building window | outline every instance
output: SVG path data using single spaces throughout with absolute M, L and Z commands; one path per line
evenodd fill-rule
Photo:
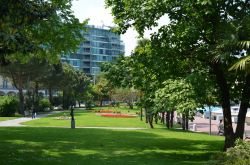
M 99 54 L 103 54 L 103 49 L 99 49 Z
M 107 60 L 106 56 L 103 56 L 103 61 L 106 61 Z
M 90 53 L 90 48 L 83 48 L 83 51 L 86 53 Z
M 9 88 L 8 87 L 8 81 L 4 79 L 3 82 L 2 87 L 5 89 Z
M 73 60 L 73 66 L 78 66 L 77 61 L 75 60 Z

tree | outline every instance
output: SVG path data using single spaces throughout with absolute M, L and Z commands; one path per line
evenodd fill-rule
M 127 103 L 127 104 L 131 110 L 132 109 L 133 109 L 134 102 L 136 102 L 137 101 L 139 96 L 139 92 L 136 90 L 132 88 L 115 88 L 111 94 L 111 100 L 114 101 L 119 102 L 123 102 Z
M 75 50 L 83 39 L 83 33 L 81 32 L 86 21 L 79 23 L 79 21 L 73 14 L 71 7 L 71 0 L 56 1 L 52 0 L 9 0 L 9 1 L 0 1 L 0 46 L 0 65 L 6 65 L 13 61 L 26 61 L 31 57 L 35 57 L 47 59 L 47 60 L 52 62 L 57 61 L 59 55 L 70 53 Z
M 42 77 L 43 75 L 44 69 L 46 64 L 45 61 L 41 61 L 36 59 L 31 59 L 28 64 L 23 64 L 18 62 L 12 63 L 6 66 L 2 66 L 0 71 L 1 75 L 3 75 L 9 78 L 12 82 L 15 87 L 19 92 L 19 112 L 20 114 L 24 114 L 25 107 L 24 100 L 24 94 L 23 90 L 25 87 L 28 91 L 31 87 L 31 81 L 36 82 L 35 89 L 36 87 L 36 94 L 35 98 L 37 104 L 36 109 L 38 105 L 38 99 L 37 101 L 38 95 L 38 88 L 37 79 Z M 32 104 L 34 105 L 34 99 Z
M 105 98 L 106 99 L 110 100 L 110 95 L 112 88 L 111 84 L 108 81 L 104 76 L 103 74 L 99 74 L 96 79 L 95 81 L 96 81 L 93 87 L 93 89 L 98 101 L 99 101 L 99 104 L 101 107 L 103 102 Z
M 173 111 L 173 109 L 176 109 L 177 113 L 182 114 L 182 116 L 183 122 L 182 122 L 184 130 L 188 130 L 188 121 L 194 119 L 194 114 L 195 116 L 196 108 L 200 106 L 199 105 L 196 99 L 197 97 L 193 88 L 192 85 L 185 80 L 184 79 L 181 79 L 177 80 L 168 80 L 164 82 L 164 87 L 157 90 L 156 93 L 155 101 L 156 107 L 162 110 Z
M 211 76 L 216 84 L 217 90 L 219 93 L 219 102 L 223 108 L 225 132 L 225 144 L 224 149 L 228 148 L 234 145 L 235 138 L 243 138 L 245 117 L 248 106 L 249 107 L 250 91 L 249 87 L 250 83 L 250 74 L 240 74 L 236 75 L 228 72 L 229 67 L 237 60 L 237 56 L 244 56 L 241 49 L 237 43 L 242 41 L 249 40 L 249 28 L 245 28 L 249 26 L 250 5 L 249 1 L 229 1 L 221 0 L 217 1 L 211 0 L 189 1 L 163 1 L 157 0 L 153 4 L 151 0 L 138 0 L 134 1 L 116 0 L 106 0 L 107 6 L 111 7 L 112 12 L 115 17 L 114 21 L 118 26 L 117 30 L 122 33 L 132 26 L 142 35 L 145 29 L 149 29 L 153 26 L 157 26 L 157 20 L 166 15 L 170 18 L 170 23 L 160 27 L 159 31 L 151 36 L 152 44 L 156 53 L 162 61 L 166 61 L 165 65 L 173 66 L 173 63 L 178 69 L 178 64 L 187 61 L 197 63 L 204 69 L 208 69 Z M 240 99 L 241 103 L 236 131 L 235 134 L 233 131 L 231 117 L 230 100 Z M 190 68 L 195 69 L 200 69 L 193 64 Z M 241 93 L 241 98 L 237 97 L 235 93 Z
M 62 78 L 58 84 L 58 85 L 63 92 L 63 107 L 64 109 L 68 109 L 76 104 L 76 100 L 81 98 L 83 95 L 84 91 L 88 88 L 89 82 L 89 78 L 81 71 L 75 69 L 72 65 L 65 63 L 63 63 L 62 68 Z

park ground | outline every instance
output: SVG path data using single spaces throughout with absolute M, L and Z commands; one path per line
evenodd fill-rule
M 224 138 L 219 136 L 210 136 L 206 133 L 184 132 L 178 129 L 168 130 L 161 125 L 157 125 L 155 129 L 150 129 L 144 121 L 140 121 L 139 117 L 133 118 L 109 118 L 103 117 L 92 112 L 87 112 L 83 110 L 76 110 L 76 121 L 77 129 L 70 129 L 70 121 L 67 117 L 69 113 L 68 111 L 58 113 L 34 120 L 24 122 L 22 127 L 0 127 L 0 164 L 21 164 L 60 164 L 71 165 L 81 164 L 96 165 L 103 164 L 114 165 L 118 164 L 125 165 L 135 164 L 140 165 L 161 165 L 165 164 L 176 165 L 193 165 L 204 164 L 209 160 L 212 155 L 217 153 L 222 150 Z M 135 113 L 122 110 L 122 113 Z M 125 128 L 137 128 L 135 129 L 123 129 Z

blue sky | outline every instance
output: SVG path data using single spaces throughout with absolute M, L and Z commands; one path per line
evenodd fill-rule
M 74 0 L 73 3 L 72 9 L 74 12 L 76 17 L 81 21 L 82 21 L 88 18 L 90 19 L 89 22 L 90 25 L 102 26 L 103 24 L 107 26 L 114 26 L 113 19 L 110 9 L 106 9 L 105 6 L 104 0 Z M 137 37 L 138 35 L 136 31 L 131 28 L 123 35 L 121 35 L 121 37 L 125 44 L 125 55 L 130 55 L 132 50 L 135 48 L 137 41 Z M 159 20 L 159 25 L 161 25 L 165 24 L 169 22 L 169 19 L 166 17 L 164 17 Z M 144 37 L 149 38 L 151 32 L 156 31 L 158 27 L 154 28 L 152 29 L 154 30 L 147 31 L 145 32 Z

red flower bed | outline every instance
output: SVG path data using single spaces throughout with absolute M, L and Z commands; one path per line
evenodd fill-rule
M 104 113 L 102 114 L 101 115 L 101 116 L 106 117 L 120 118 L 132 118 L 137 117 L 135 115 L 125 114 L 118 114 L 108 113 Z

